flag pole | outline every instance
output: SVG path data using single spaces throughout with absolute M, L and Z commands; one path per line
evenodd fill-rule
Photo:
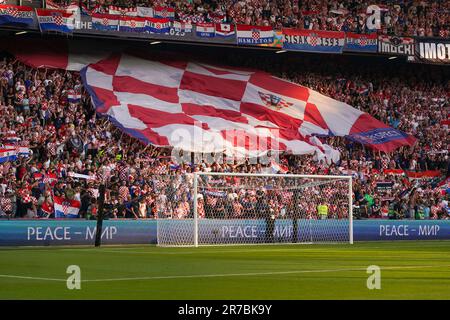
M 102 183 L 99 188 L 98 212 L 97 217 L 96 232 L 95 243 L 95 247 L 100 247 L 101 245 L 101 240 L 102 228 L 104 215 L 104 211 L 105 191 L 105 185 L 106 184 Z

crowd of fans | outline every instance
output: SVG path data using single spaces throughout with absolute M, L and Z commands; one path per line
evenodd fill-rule
M 162 6 L 175 8 L 176 20 L 198 22 L 222 22 L 253 25 L 270 25 L 277 29 L 285 27 L 319 30 L 348 31 L 363 33 L 374 31 L 372 26 L 368 27 L 367 21 L 371 15 L 367 13 L 367 8 L 372 5 L 377 5 L 381 10 L 379 32 L 387 34 L 414 36 L 428 36 L 449 37 L 450 27 L 450 5 L 448 1 L 442 0 L 427 1 L 415 0 L 392 1 L 388 0 L 373 1 L 363 0 L 348 0 L 344 1 L 324 0 L 195 0 L 180 1 L 170 0 L 105 0 L 95 1 L 81 1 L 90 9 L 94 7 L 96 11 L 107 13 L 110 5 L 128 8 L 139 6 L 150 7 Z M 59 3 L 67 4 L 72 1 L 66 0 Z
M 209 163 L 200 161 L 177 163 L 171 158 L 171 150 L 146 146 L 118 129 L 106 119 L 97 117 L 88 95 L 84 90 L 78 73 L 58 70 L 33 69 L 9 56 L 0 56 L 0 149 L 8 145 L 25 148 L 17 160 L 0 163 L 0 215 L 19 218 L 51 218 L 55 216 L 53 203 L 56 196 L 81 201 L 80 217 L 91 219 L 98 214 L 99 185 L 106 181 L 105 210 L 110 218 L 153 218 L 158 216 L 180 218 L 191 216 L 193 210 L 192 175 L 187 175 L 194 171 L 259 173 L 272 172 L 271 164 L 250 164 L 248 160 L 235 160 L 228 163 Z M 449 219 L 448 193 L 439 185 L 448 175 L 449 157 L 448 120 L 450 89 L 445 70 L 427 73 L 429 69 L 413 68 L 408 65 L 382 70 L 382 66 L 364 69 L 349 65 L 340 57 L 324 59 L 306 58 L 278 65 L 273 61 L 258 60 L 256 67 L 266 68 L 276 75 L 304 85 L 367 112 L 390 125 L 417 137 L 418 141 L 414 147 L 404 147 L 390 154 L 375 151 L 341 137 L 330 137 L 324 141 L 341 152 L 341 160 L 336 163 L 319 160 L 314 156 L 281 155 L 280 164 L 291 173 L 308 174 L 353 175 L 355 216 L 363 218 L 388 218 Z M 309 180 L 295 182 L 279 179 L 254 180 L 238 177 L 213 177 L 200 184 L 199 214 L 206 217 L 227 216 L 250 216 L 257 213 L 258 196 L 263 195 L 275 216 L 280 218 L 294 214 L 303 217 L 318 218 L 316 207 L 323 200 L 328 207 L 328 217 L 345 217 L 348 195 L 345 186 L 337 188 L 330 184 L 308 186 Z M 440 173 L 438 178 L 412 179 L 397 170 L 420 172 L 427 170 Z M 236 54 L 226 63 L 255 67 L 255 61 Z M 67 95 L 75 93 L 82 95 L 79 101 L 70 102 Z

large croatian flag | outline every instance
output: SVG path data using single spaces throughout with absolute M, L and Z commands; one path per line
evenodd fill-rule
M 5 5 L 0 5 L 0 25 L 6 24 L 11 25 L 22 25 L 30 26 L 33 22 L 34 10 L 30 7 L 23 6 Z
M 67 33 L 71 33 L 74 27 L 74 19 L 72 14 L 62 10 L 36 9 L 36 14 L 38 18 L 39 24 L 41 31 L 57 31 Z
M 0 163 L 8 162 L 9 161 L 13 161 L 17 160 L 17 153 L 15 148 L 0 148 Z
M 81 205 L 81 201 L 66 199 L 62 197 L 53 196 L 55 213 L 55 218 L 78 218 L 79 212 Z
M 222 152 L 234 156 L 263 156 L 268 150 L 287 151 L 297 154 L 326 153 L 326 145 L 321 145 L 313 135 L 323 135 L 346 136 L 379 150 L 391 151 L 400 146 L 414 143 L 415 139 L 382 123 L 366 113 L 310 89 L 272 76 L 265 72 L 170 59 L 157 61 L 126 54 L 117 54 L 88 66 L 81 71 L 84 84 L 91 96 L 98 113 L 108 117 L 116 126 L 147 144 L 178 148 L 192 152 Z
M 261 26 L 241 25 L 237 25 L 237 43 L 240 45 L 251 45 L 266 44 L 273 43 L 274 39 L 274 32 L 272 26 Z
M 118 29 L 120 16 L 107 14 L 92 13 L 92 25 L 93 29 L 103 31 L 117 31 Z

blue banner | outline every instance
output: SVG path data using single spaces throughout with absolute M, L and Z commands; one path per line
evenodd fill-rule
M 345 32 L 329 31 L 303 30 L 291 29 L 283 29 L 283 49 L 297 51 L 315 52 L 338 53 L 342 53 L 345 43 Z
M 60 245 L 93 245 L 95 239 L 96 221 L 78 220 L 0 220 L 0 246 L 37 246 Z M 407 240 L 450 240 L 450 220 L 354 220 L 354 241 Z M 265 220 L 218 220 L 206 219 L 199 221 L 199 241 L 211 243 L 263 243 L 267 237 L 266 232 L 268 231 Z M 348 227 L 348 220 L 298 220 L 296 225 L 289 219 L 275 221 L 273 232 L 275 242 L 292 242 L 295 238 L 296 242 L 316 242 L 325 241 L 330 237 L 329 230 L 333 226 L 333 238 L 346 239 Z M 156 244 L 157 238 L 157 222 L 153 220 L 105 220 L 103 224 L 102 240 L 104 244 Z M 193 220 L 165 220 L 166 228 L 172 227 L 180 236 L 184 235 L 186 241 L 193 241 L 192 234 L 186 231 L 193 230 Z M 297 229 L 297 237 L 294 236 Z
M 96 221 L 80 220 L 0 220 L 0 246 L 36 246 L 59 245 L 93 245 L 95 240 L 96 226 Z M 106 220 L 103 222 L 102 243 L 107 244 L 145 244 L 156 243 L 156 221 L 115 220 Z
M 357 142 L 368 145 L 372 145 L 385 144 L 397 140 L 401 140 L 407 138 L 408 136 L 407 134 L 398 130 L 388 127 L 384 128 L 378 128 L 367 131 L 366 132 L 354 133 L 347 136 L 350 139 Z
M 378 37 L 376 33 L 368 34 L 360 34 L 348 32 L 346 35 L 346 43 L 344 49 L 345 51 L 362 52 L 371 52 L 376 53 L 378 48 Z

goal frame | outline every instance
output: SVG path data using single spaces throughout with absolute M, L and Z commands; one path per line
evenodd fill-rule
M 348 213 L 349 227 L 349 243 L 354 244 L 353 235 L 353 190 L 352 181 L 353 177 L 349 175 L 313 175 L 291 174 L 271 174 L 261 173 L 257 174 L 239 173 L 213 172 L 194 172 L 193 175 L 194 180 L 193 183 L 193 210 L 194 232 L 194 247 L 199 247 L 198 234 L 198 208 L 197 204 L 198 200 L 198 180 L 200 176 L 208 176 L 253 177 L 276 177 L 280 178 L 284 177 L 289 178 L 307 178 L 341 180 L 347 179 L 349 187 L 348 194 L 348 201 L 349 209 Z M 217 246 L 217 244 L 212 244 L 209 246 Z

